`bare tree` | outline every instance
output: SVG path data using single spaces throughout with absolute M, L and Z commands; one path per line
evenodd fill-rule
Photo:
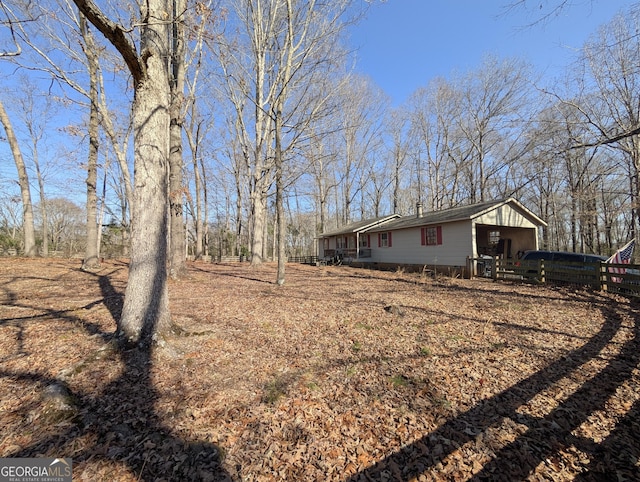
M 620 135 L 632 132 L 640 126 L 640 68 L 638 67 L 640 59 L 640 38 L 637 31 L 640 26 L 640 9 L 634 8 L 615 17 L 611 22 L 603 26 L 597 36 L 584 47 L 584 59 L 590 79 L 593 83 L 595 95 L 587 96 L 580 100 L 581 111 L 586 121 L 595 131 L 597 136 L 609 140 L 605 143 L 618 149 L 624 154 L 629 178 L 629 188 L 632 221 L 631 236 L 637 238 L 640 219 L 637 208 L 640 197 L 640 141 L 637 135 Z
M 35 239 L 35 233 L 34 220 L 29 181 L 26 167 L 18 141 L 8 114 L 1 99 L 0 100 L 0 124 L 2 124 L 6 133 L 8 142 L 15 162 L 18 173 L 18 182 L 20 187 L 23 209 L 22 218 L 24 238 L 24 255 L 28 257 L 36 256 L 37 250 Z
M 86 198 L 87 216 L 86 231 L 87 241 L 83 267 L 87 269 L 94 268 L 98 265 L 99 239 L 99 228 L 97 220 L 97 198 L 96 191 L 98 164 L 99 128 L 101 123 L 112 143 L 118 159 L 127 192 L 131 192 L 126 155 L 126 147 L 121 147 L 113 126 L 112 116 L 107 107 L 104 85 L 100 62 L 102 54 L 83 15 L 78 13 L 76 7 L 71 0 L 58 0 L 54 2 L 33 4 L 28 2 L 21 6 L 23 16 L 33 21 L 18 23 L 17 32 L 21 41 L 29 47 L 26 51 L 34 55 L 22 62 L 14 60 L 25 69 L 45 71 L 54 82 L 59 84 L 64 88 L 69 87 L 88 101 L 89 115 L 88 132 L 89 144 L 87 156 Z M 82 100 L 74 99 L 72 102 L 81 104 Z M 74 96 L 68 96 L 65 101 L 69 100 Z
M 46 167 L 41 164 L 41 145 L 46 141 L 45 134 L 52 115 L 52 103 L 48 96 L 41 96 L 37 88 L 28 78 L 22 78 L 21 82 L 24 87 L 25 92 L 22 98 L 17 99 L 17 103 L 20 108 L 18 115 L 27 132 L 30 144 L 25 150 L 35 173 L 38 187 L 39 199 L 38 207 L 41 220 L 42 238 L 41 254 L 46 258 L 49 254 L 49 238 L 47 216 L 47 196 L 45 188 L 45 173 Z
M 195 205 L 192 210 L 195 227 L 195 259 L 200 259 L 204 253 L 206 210 L 206 187 L 201 143 L 206 137 L 207 126 L 214 121 L 207 122 L 200 114 L 201 105 L 207 105 L 206 99 L 196 99 L 203 69 L 203 48 L 204 34 L 211 28 L 212 12 L 208 4 L 198 3 L 196 11 L 200 16 L 199 24 L 192 27 L 193 33 L 188 36 L 194 39 L 189 50 L 193 55 L 188 60 L 181 44 L 186 43 L 186 27 L 181 20 L 174 28 L 174 55 L 182 58 L 181 67 L 173 66 L 175 79 L 181 78 L 182 87 L 176 88 L 172 97 L 175 103 L 172 124 L 180 124 L 183 128 L 172 133 L 172 153 L 175 157 L 176 164 L 172 164 L 172 182 L 171 193 L 179 193 L 181 199 L 189 191 L 182 181 L 182 172 L 184 168 L 184 158 L 175 154 L 183 132 L 185 133 L 191 156 L 192 171 L 194 183 Z M 172 233 L 172 238 L 175 242 L 171 256 L 176 258 L 181 256 L 184 265 L 185 245 L 184 220 L 182 214 L 177 217 L 178 205 L 172 211 L 172 222 L 179 231 L 180 239 Z M 193 196 L 187 196 L 187 201 L 192 202 Z M 180 187 L 177 183 L 178 176 L 180 176 Z M 181 263 L 177 258 L 175 263 Z M 186 10 L 182 15 L 187 15 Z M 180 161 L 180 169 L 177 168 Z
M 307 158 L 313 186 L 310 190 L 313 192 L 316 206 L 316 211 L 319 215 L 319 220 L 317 227 L 319 233 L 323 233 L 327 229 L 328 215 L 328 206 L 331 192 L 335 190 L 338 184 L 335 177 L 335 173 L 337 158 L 336 150 L 331 147 L 330 136 L 325 136 L 315 131 L 310 134 L 309 142 L 305 151 L 305 155 Z
M 462 116 L 460 96 L 456 88 L 443 78 L 433 79 L 425 88 L 420 88 L 412 95 L 407 106 L 410 125 L 409 131 L 410 153 L 414 159 L 415 168 L 416 198 L 423 203 L 425 208 L 432 211 L 449 207 L 454 204 L 460 182 L 461 172 L 460 167 L 470 162 L 471 154 L 467 144 L 461 140 L 460 131 L 456 126 Z
M 273 59 L 271 68 L 277 73 L 270 81 L 273 96 L 270 100 L 274 140 L 274 158 L 276 197 L 278 266 L 276 283 L 281 285 L 285 282 L 286 244 L 286 222 L 284 208 L 285 172 L 285 155 L 291 154 L 309 124 L 326 114 L 329 94 L 324 89 L 315 87 L 324 85 L 324 79 L 341 58 L 342 54 L 337 44 L 347 19 L 345 14 L 350 1 L 343 0 L 326 3 L 309 0 L 303 1 L 286 0 L 282 6 L 284 8 L 281 31 L 277 36 L 283 36 L 276 44 L 280 46 Z M 280 0 L 273 0 L 275 5 Z
M 170 144 L 169 163 L 169 222 L 170 226 L 169 261 L 169 274 L 174 280 L 182 277 L 186 269 L 185 262 L 186 255 L 185 246 L 185 233 L 183 209 L 183 200 L 185 196 L 185 189 L 183 183 L 183 150 L 182 139 L 184 116 L 185 63 L 186 44 L 185 27 L 187 13 L 185 0 L 173 0 L 171 7 L 172 22 L 171 27 L 171 55 L 169 76 L 171 100 L 169 140 Z
M 90 0 L 74 0 L 79 9 L 113 45 L 123 58 L 131 74 L 135 91 L 133 107 L 134 137 L 135 187 L 132 210 L 132 256 L 122 315 L 119 324 L 119 332 L 131 343 L 149 342 L 171 328 L 167 282 L 167 228 L 169 143 L 168 139 L 170 98 L 167 65 L 166 60 L 170 55 L 168 15 L 171 10 L 168 0 L 150 0 L 139 5 L 140 11 L 139 20 L 130 23 L 140 25 L 139 53 L 135 44 L 129 36 L 130 28 L 112 21 Z
M 5 130 L 11 151 L 17 168 L 23 208 L 22 218 L 24 238 L 24 255 L 32 257 L 37 254 L 37 249 L 35 239 L 35 231 L 32 205 L 28 175 L 20 147 L 8 114 L 1 99 L 0 100 L 0 122 Z M 21 54 L 22 50 L 20 43 L 17 39 L 13 19 L 13 13 L 7 8 L 3 8 L 3 13 L 7 18 L 6 26 L 10 29 L 11 35 L 16 49 L 0 52 L 0 58 L 13 57 Z
M 85 238 L 85 225 L 84 220 L 85 214 L 82 208 L 66 198 L 51 198 L 48 203 L 48 207 L 49 215 L 47 219 L 51 247 L 53 252 L 66 256 L 70 256 L 81 251 L 83 247 Z
M 266 221 L 266 199 L 272 180 L 272 156 L 269 152 L 272 130 L 269 115 L 269 88 L 267 83 L 268 69 L 268 56 L 275 50 L 277 10 L 274 3 L 266 0 L 234 0 L 230 5 L 238 24 L 236 29 L 237 37 L 227 39 L 214 45 L 222 67 L 223 88 L 234 109 L 236 120 L 233 124 L 250 177 L 250 242 L 251 262 L 254 267 L 260 265 L 264 259 L 265 249 L 263 234 Z
M 388 115 L 385 129 L 387 132 L 391 143 L 389 152 L 390 160 L 392 164 L 391 182 L 393 187 L 392 202 L 392 213 L 398 213 L 400 206 L 400 194 L 402 185 L 402 181 L 406 168 L 408 157 L 409 142 L 408 135 L 409 122 L 408 117 L 403 109 L 393 109 Z
M 341 211 L 340 224 L 348 224 L 351 220 L 355 201 L 363 188 L 368 170 L 367 165 L 372 150 L 376 147 L 382 133 L 383 125 L 381 121 L 387 100 L 382 96 L 382 92 L 372 84 L 369 79 L 352 75 L 337 90 L 338 101 L 342 106 L 341 110 L 334 114 L 340 144 L 338 150 L 340 168 L 338 175 L 342 201 L 338 211 Z
M 93 34 L 89 31 L 85 16 L 79 13 L 79 24 L 84 43 L 84 51 L 86 58 L 89 77 L 89 89 L 88 93 L 90 106 L 88 133 L 89 137 L 89 147 L 87 163 L 86 194 L 86 248 L 83 263 L 83 269 L 96 269 L 99 265 L 99 236 L 98 232 L 100 228 L 97 218 L 97 169 L 99 145 L 99 60 L 97 47 L 94 41 Z
M 471 72 L 463 79 L 460 87 L 462 116 L 457 124 L 463 134 L 461 141 L 469 147 L 470 159 L 462 167 L 469 196 L 469 202 L 474 203 L 502 195 L 491 188 L 495 186 L 495 180 L 505 176 L 506 171 L 512 160 L 522 156 L 522 147 L 521 140 L 528 126 L 522 122 L 521 115 L 525 110 L 528 94 L 532 86 L 530 73 L 527 65 L 517 60 L 503 60 L 487 57 L 478 71 Z

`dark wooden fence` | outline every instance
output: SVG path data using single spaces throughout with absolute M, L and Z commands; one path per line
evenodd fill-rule
M 297 257 L 288 257 L 286 262 L 307 264 L 315 265 L 319 263 L 319 259 L 318 256 L 299 256 Z M 248 258 L 244 256 L 220 256 L 222 257 L 212 258 L 212 262 L 225 263 L 235 263 L 248 261 Z
M 318 264 L 319 260 L 319 256 L 303 256 L 295 257 L 289 256 L 287 259 L 288 262 L 314 265 Z
M 603 290 L 635 297 L 640 297 L 640 265 L 632 264 L 615 264 L 602 262 L 594 263 L 583 263 L 555 262 L 542 260 L 528 261 L 520 261 L 491 258 L 478 258 L 469 260 L 476 266 L 474 272 L 476 276 L 490 277 L 496 280 L 505 280 L 518 281 L 539 284 L 549 284 L 587 286 L 597 290 Z

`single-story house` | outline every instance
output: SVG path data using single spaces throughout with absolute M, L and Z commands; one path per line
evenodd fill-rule
M 427 267 L 458 272 L 467 276 L 471 267 L 468 260 L 485 256 L 496 256 L 504 258 L 516 258 L 518 254 L 530 249 L 538 249 L 538 229 L 547 224 L 513 198 L 456 207 L 434 212 L 423 212 L 422 206 L 418 203 L 415 215 L 405 216 L 392 215 L 351 224 L 320 235 L 319 258 L 339 257 L 351 262 L 364 263 L 380 266 L 402 266 Z
M 371 259 L 371 237 L 366 230 L 373 229 L 377 226 L 392 220 L 400 218 L 399 213 L 386 216 L 364 220 L 352 223 L 337 229 L 324 233 L 320 236 L 319 253 L 319 258 L 336 258 L 352 260 L 357 259 Z

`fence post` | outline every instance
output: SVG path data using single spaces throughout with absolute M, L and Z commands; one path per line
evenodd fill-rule
M 539 261 L 539 265 L 538 269 L 540 277 L 540 280 L 541 284 L 546 284 L 545 277 L 545 273 L 544 260 L 542 259 L 540 260 Z
M 607 282 L 607 274 L 608 272 L 606 266 L 606 262 L 599 261 L 599 287 L 600 291 L 608 291 Z

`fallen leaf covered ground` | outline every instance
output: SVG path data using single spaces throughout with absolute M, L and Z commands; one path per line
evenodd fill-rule
M 120 348 L 113 340 L 127 279 L 127 263 L 115 260 L 104 262 L 97 272 L 82 272 L 78 260 L 8 259 L 0 259 L 0 457 L 72 457 L 74 480 L 101 481 L 173 480 L 296 481 L 640 480 L 640 336 L 637 306 L 625 298 L 598 292 L 476 280 L 463 280 L 341 267 L 287 266 L 287 284 L 276 286 L 274 265 L 253 269 L 246 264 L 190 264 L 186 279 L 170 283 L 171 311 L 178 330 L 153 351 Z

